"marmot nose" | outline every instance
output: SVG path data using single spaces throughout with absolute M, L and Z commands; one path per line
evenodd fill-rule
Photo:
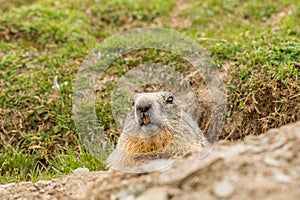
M 151 106 L 152 105 L 144 105 L 142 106 L 142 105 L 137 108 L 140 112 L 144 113 L 150 110 Z

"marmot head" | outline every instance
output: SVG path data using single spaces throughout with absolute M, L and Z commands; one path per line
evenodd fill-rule
M 136 94 L 133 98 L 133 105 L 130 112 L 125 120 L 123 129 L 118 141 L 117 147 L 109 157 L 108 160 L 109 165 L 117 169 L 129 169 L 127 168 L 138 166 L 149 161 L 158 159 L 167 160 L 174 159 L 190 150 L 194 145 L 197 147 L 205 141 L 197 124 L 190 115 L 184 108 L 182 102 L 170 92 L 156 92 L 152 93 L 142 93 Z
M 171 122 L 175 120 L 178 122 L 178 118 L 180 118 L 181 114 L 181 110 L 179 102 L 173 94 L 169 92 L 155 92 L 151 93 L 142 93 L 136 94 L 133 98 L 133 104 L 132 109 L 127 118 L 125 124 L 123 131 L 130 135 L 137 137 L 149 137 L 153 136 L 166 126 Z M 139 135 L 135 134 L 139 133 Z

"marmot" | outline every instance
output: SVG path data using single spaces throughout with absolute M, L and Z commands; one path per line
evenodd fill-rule
M 186 109 L 186 106 L 170 92 L 154 92 L 150 93 L 138 93 L 133 98 L 133 105 L 131 110 L 125 120 L 124 125 L 115 150 L 110 154 L 107 160 L 108 164 L 111 168 L 119 170 L 134 167 L 155 159 L 172 159 L 177 157 L 186 153 L 194 147 L 202 147 L 206 142 L 206 140 L 193 117 Z

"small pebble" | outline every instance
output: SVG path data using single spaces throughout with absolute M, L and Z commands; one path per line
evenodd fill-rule
M 128 180 L 121 180 L 120 184 L 121 183 L 123 185 L 128 185 L 129 184 Z
M 297 138 L 298 137 L 300 140 L 300 130 L 298 129 L 295 134 Z
M 278 167 L 280 166 L 280 162 L 276 159 L 272 157 L 267 156 L 267 157 L 264 158 L 264 163 L 269 166 Z
M 285 140 L 281 140 L 277 142 L 271 145 L 270 145 L 269 149 L 272 151 L 281 147 L 287 143 L 287 141 Z
M 116 196 L 116 199 L 121 200 L 125 199 L 128 195 L 128 192 L 125 190 L 124 189 L 120 190 L 115 196 Z
M 263 149 L 262 147 L 258 147 L 254 146 L 250 149 L 252 149 L 253 153 L 260 153 L 264 150 Z
M 40 180 L 38 181 L 34 184 L 38 187 L 44 187 L 52 183 L 50 182 L 52 181 L 46 180 Z
M 252 146 L 260 146 L 261 145 L 261 141 L 256 139 L 257 140 L 250 138 L 252 139 L 249 139 L 245 140 L 245 143 Z
M 134 195 L 130 195 L 128 196 L 121 200 L 135 200 L 135 199 Z
M 24 56 L 26 57 L 30 57 L 31 56 L 30 52 L 26 51 Z
M 229 197 L 233 194 L 234 190 L 234 186 L 229 182 L 225 180 L 224 180 L 220 182 L 214 186 L 213 191 L 216 197 L 221 198 L 225 198 Z
M 276 180 L 277 181 L 281 183 L 290 183 L 291 181 L 291 177 L 285 174 L 280 172 L 276 172 L 274 175 L 274 177 Z
M 261 141 L 262 144 L 264 145 L 268 145 L 270 142 L 269 138 L 265 137 L 267 138 L 263 138 Z
M 6 189 L 12 187 L 16 185 L 16 183 L 15 182 L 11 182 L 11 183 L 0 185 L 0 188 Z
M 78 168 L 74 170 L 73 173 L 75 174 L 84 173 L 88 173 L 89 171 L 89 169 L 87 168 Z
M 9 195 L 8 189 L 7 191 L 6 189 L 0 187 L 0 196 Z
M 166 188 L 162 188 L 156 187 L 157 188 L 153 188 L 149 189 L 146 191 L 141 195 L 136 198 L 138 200 L 153 200 L 157 199 L 162 200 L 166 200 L 168 199 L 168 195 L 167 190 Z
M 151 183 L 152 181 L 152 177 L 151 176 L 147 176 L 146 178 L 145 176 L 145 182 L 147 183 Z
M 145 187 L 143 186 L 138 186 L 134 189 L 133 194 L 134 196 L 138 196 L 144 192 L 145 191 Z
M 294 153 L 290 151 L 287 151 L 283 154 L 281 154 L 281 158 L 282 157 L 287 160 L 292 160 L 294 157 Z

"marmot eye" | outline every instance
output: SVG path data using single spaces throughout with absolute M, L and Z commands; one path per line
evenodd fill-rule
M 132 106 L 136 105 L 135 104 L 134 100 L 132 100 Z
M 173 103 L 173 97 L 171 96 L 167 98 L 166 102 L 169 103 Z

